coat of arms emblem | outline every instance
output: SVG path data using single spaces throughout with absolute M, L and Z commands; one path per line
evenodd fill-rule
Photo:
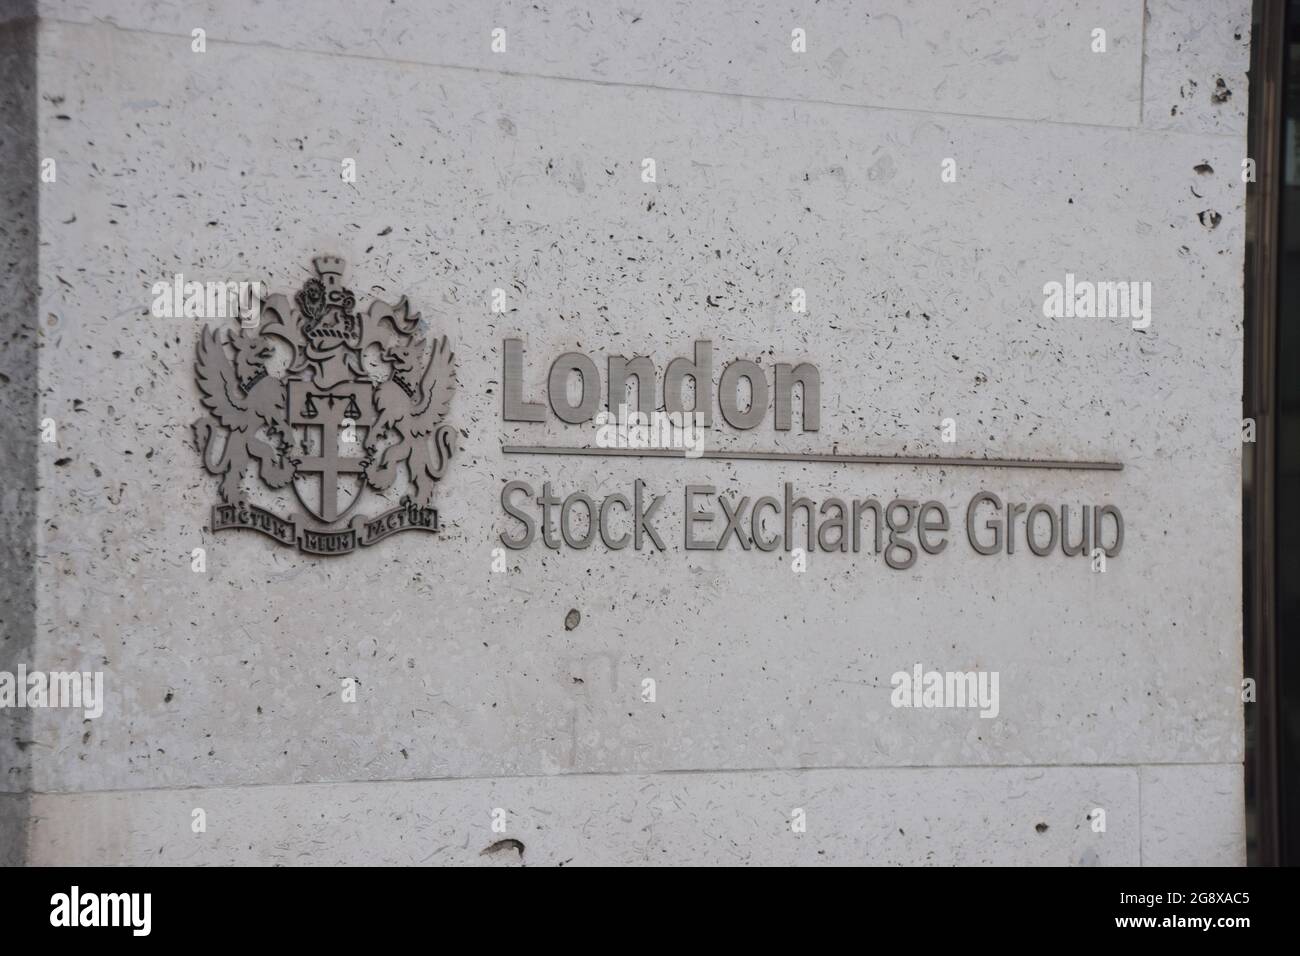
M 265 298 L 252 320 L 235 329 L 204 328 L 197 344 L 196 376 L 206 415 L 194 424 L 194 437 L 206 471 L 218 477 L 221 502 L 212 510 L 212 531 L 248 528 L 313 554 L 343 554 L 405 530 L 437 531 L 439 518 L 432 502 L 435 485 L 444 474 L 455 447 L 455 429 L 445 421 L 455 388 L 454 358 L 445 336 L 435 338 L 404 296 L 394 305 L 376 299 L 363 314 L 352 291 L 344 285 L 345 262 L 336 256 L 315 258 L 315 276 L 307 280 L 291 301 L 281 293 Z M 271 492 L 292 493 L 305 513 L 286 518 L 250 502 L 245 483 L 259 479 Z M 390 497 L 404 490 L 397 504 L 371 517 L 353 513 L 368 489 Z

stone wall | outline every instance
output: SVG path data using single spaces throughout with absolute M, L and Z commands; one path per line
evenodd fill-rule
M 5 657 L 28 650 L 32 667 L 104 671 L 108 699 L 101 718 L 55 709 L 29 711 L 4 789 L 30 795 L 25 857 L 35 863 L 801 862 L 1150 864 L 1243 862 L 1239 461 L 1248 3 L 1117 0 L 915 3 L 414 4 L 197 3 L 180 13 L 138 0 L 47 0 L 36 30 L 36 153 L 57 159 L 57 181 L 39 185 L 39 308 L 10 316 L 27 334 L 5 334 L 6 393 L 36 396 L 16 375 L 39 319 L 39 405 L 21 419 L 54 418 L 60 436 L 6 465 L 38 477 L 37 547 L 31 571 L 35 621 L 7 611 Z M 343 558 L 312 558 L 253 534 L 209 530 L 217 483 L 200 465 L 190 426 L 202 413 L 192 365 L 202 321 L 153 316 L 151 286 L 162 279 L 257 279 L 291 294 L 321 252 L 343 256 L 362 299 L 407 297 L 458 355 L 457 456 L 437 489 L 440 535 L 403 535 Z M 731 359 L 817 364 L 823 385 L 819 431 L 715 428 L 711 449 L 1118 462 L 1122 471 L 506 455 L 503 445 L 590 445 L 587 427 L 502 420 L 503 340 L 523 340 L 525 395 L 543 401 L 550 362 L 562 353 L 649 355 L 659 368 L 710 339 L 716 373 Z M 937 499 L 952 510 L 950 546 L 897 571 L 876 555 L 812 551 L 802 572 L 788 551 L 684 549 L 685 485 L 741 496 L 780 495 L 786 481 L 807 498 Z M 635 478 L 659 496 L 666 551 L 532 547 L 493 556 L 515 525 L 498 502 L 506 481 L 629 497 Z M 1009 502 L 1120 506 L 1124 546 L 1099 574 L 1086 556 L 974 553 L 963 530 L 965 502 L 984 489 Z M 892 707 L 891 675 L 920 663 L 935 670 L 999 672 L 1000 713 Z M 1151 322 L 1043 316 L 1044 284 L 1067 277 L 1151 282 Z M 806 290 L 807 312 L 791 312 L 791 289 Z M 806 30 L 807 52 L 791 51 L 792 29 Z

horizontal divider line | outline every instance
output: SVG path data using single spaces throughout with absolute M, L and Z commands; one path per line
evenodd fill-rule
M 749 460 L 818 463 L 941 467 L 945 466 L 1110 471 L 1121 471 L 1124 465 L 1118 462 L 975 458 L 971 457 L 928 457 L 794 452 L 733 450 L 729 451 L 705 451 L 697 458 L 713 460 Z M 598 457 L 643 457 L 689 459 L 685 452 L 673 449 L 643 449 L 502 445 L 502 453 L 509 455 L 587 456 Z

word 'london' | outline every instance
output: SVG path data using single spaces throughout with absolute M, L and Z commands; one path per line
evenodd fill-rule
M 780 495 L 738 496 L 722 494 L 711 484 L 687 484 L 682 501 L 682 539 L 685 550 L 725 550 L 733 541 L 743 550 L 860 553 L 866 541 L 891 569 L 912 568 L 920 554 L 937 555 L 948 547 L 949 508 L 935 500 L 828 497 L 819 503 L 796 493 L 793 483 L 785 482 Z M 499 503 L 511 522 L 499 541 L 512 550 L 526 549 L 540 536 L 546 548 L 588 549 L 598 537 L 608 550 L 642 549 L 647 543 L 666 551 L 654 518 L 667 496 L 651 494 L 644 480 L 634 479 L 629 494 L 613 493 L 599 500 L 580 490 L 561 497 L 547 480 L 539 493 L 528 481 L 512 480 L 504 484 Z M 970 547 L 979 555 L 1014 554 L 1020 541 L 1033 556 L 1046 556 L 1059 548 L 1064 555 L 1090 557 L 1096 570 L 1104 570 L 1104 560 L 1119 554 L 1125 536 L 1121 510 L 1112 504 L 1074 506 L 1006 501 L 991 491 L 981 490 L 968 501 L 963 519 Z M 774 363 L 771 388 L 762 366 L 742 358 L 726 365 L 715 388 L 722 419 L 736 429 L 753 429 L 767 417 L 770 397 L 774 395 L 774 428 L 779 431 L 792 430 L 797 384 L 803 432 L 820 429 L 821 376 L 812 363 Z M 656 365 L 646 356 L 611 355 L 607 361 L 606 404 L 611 414 L 635 386 L 635 408 L 645 415 L 662 406 L 670 415 L 690 415 L 707 427 L 712 424 L 713 352 L 710 340 L 697 340 L 692 359 L 676 358 L 667 364 L 659 394 Z M 609 414 L 600 410 L 601 376 L 595 361 L 583 352 L 565 352 L 551 364 L 547 378 L 547 402 L 554 417 L 567 424 L 605 423 Z M 524 398 L 524 343 L 513 337 L 503 341 L 503 418 L 508 422 L 545 423 L 547 405 Z M 691 379 L 694 408 L 688 408 L 683 386 Z M 740 389 L 740 379 L 747 380 L 747 402 Z

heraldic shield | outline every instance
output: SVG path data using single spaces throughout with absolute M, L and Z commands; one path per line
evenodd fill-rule
M 213 508 L 213 531 L 247 527 L 313 554 L 343 554 L 405 530 L 438 530 L 432 492 L 454 453 L 455 429 L 445 421 L 455 389 L 454 357 L 444 337 L 432 338 L 418 313 L 411 314 L 405 296 L 394 305 L 375 300 L 364 315 L 357 310 L 355 295 L 343 284 L 344 262 L 335 256 L 314 259 L 315 273 L 292 299 L 274 294 L 255 305 L 255 321 L 246 316 L 238 330 L 204 329 L 199 337 L 196 375 L 206 416 L 194 424 L 194 437 L 207 471 L 220 477 L 221 504 Z M 245 482 L 258 480 L 272 492 L 291 486 L 306 515 L 287 518 L 252 503 Z M 382 494 L 404 492 L 396 506 L 372 517 L 352 514 L 368 490 Z M 332 527 L 352 515 L 347 526 Z M 283 372 L 271 371 L 277 360 Z
M 361 496 L 368 462 L 364 455 L 365 436 L 374 424 L 373 389 L 369 383 L 342 382 L 327 390 L 319 389 L 311 382 L 293 381 L 288 384 L 289 423 L 293 427 L 296 445 L 303 453 L 294 463 L 293 486 L 301 503 L 316 519 L 332 524 L 348 512 Z

